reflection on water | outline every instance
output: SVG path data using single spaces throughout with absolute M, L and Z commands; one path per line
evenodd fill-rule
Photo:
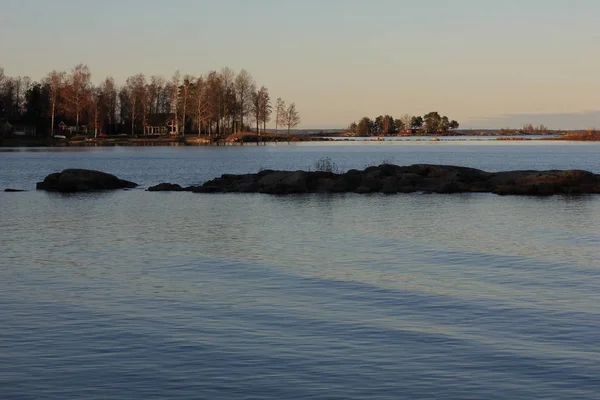
M 600 354 L 598 350 L 600 307 L 596 299 L 600 283 L 598 264 L 600 257 L 600 201 L 594 196 L 539 199 L 478 194 L 440 196 L 419 194 L 397 196 L 325 195 L 290 196 L 165 194 L 136 191 L 66 196 L 25 193 L 16 201 L 4 202 L 1 219 L 4 251 L 0 263 L 0 347 L 0 388 L 7 398 L 166 398 L 278 399 L 285 398 L 594 398 L 600 383 Z
M 189 193 L 152 193 L 141 190 L 65 195 L 44 192 L 0 193 L 0 392 L 3 398 L 65 399 L 148 398 L 272 399 L 525 398 L 595 398 L 600 387 L 600 306 L 596 300 L 600 287 L 600 197 L 594 196 L 535 198 L 483 194 L 331 195 L 269 196 L 256 194 L 204 195 Z M 0 154 L 0 185 L 30 188 L 46 173 L 69 167 L 99 168 L 146 185 L 166 181 L 189 184 L 227 172 L 248 172 L 264 167 L 296 169 L 326 154 L 345 168 L 371 163 L 394 154 L 396 163 L 444 161 L 494 170 L 569 165 L 599 171 L 589 147 L 525 146 L 435 147 L 336 146 L 302 146 L 258 146 L 246 149 L 168 149 Z

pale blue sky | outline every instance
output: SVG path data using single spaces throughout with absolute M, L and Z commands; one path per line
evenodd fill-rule
M 365 115 L 372 117 L 387 113 L 397 116 L 409 112 L 416 115 L 435 110 L 459 121 L 464 128 L 518 127 L 525 121 L 557 128 L 600 128 L 600 35 L 600 0 L 594 0 L 285 0 L 118 0 L 0 0 L 0 64 L 8 75 L 27 75 L 37 80 L 52 69 L 67 70 L 81 62 L 88 64 L 96 82 L 111 74 L 119 82 L 138 72 L 169 76 L 176 70 L 196 75 L 226 66 L 238 71 L 244 67 L 276 97 L 295 102 L 301 112 L 302 128 L 343 127 Z

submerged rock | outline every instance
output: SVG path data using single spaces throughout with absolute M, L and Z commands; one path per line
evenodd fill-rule
M 181 189 L 199 193 L 242 192 L 253 192 L 273 194 L 320 193 L 330 193 L 351 192 L 364 194 L 376 192 L 390 194 L 415 192 L 440 193 L 490 192 L 502 195 L 537 195 L 600 193 L 600 175 L 581 170 L 519 171 L 510 171 L 493 173 L 471 168 L 457 166 L 420 164 L 405 166 L 384 164 L 374 167 L 369 167 L 362 171 L 354 170 L 339 174 L 330 172 L 310 171 L 280 171 L 266 170 L 256 174 L 226 175 L 206 182 L 201 186 Z
M 42 190 L 62 192 L 81 192 L 111 190 L 133 188 L 138 186 L 136 183 L 120 179 L 113 175 L 101 171 L 82 169 L 67 169 L 61 172 L 48 175 L 42 182 L 38 182 L 36 186 L 37 190 Z

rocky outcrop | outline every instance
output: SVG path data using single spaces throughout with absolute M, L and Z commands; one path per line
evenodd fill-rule
M 138 186 L 136 183 L 120 179 L 113 175 L 99 171 L 83 169 L 67 169 L 61 172 L 48 175 L 42 182 L 38 182 L 36 186 L 37 190 L 43 190 L 61 192 L 76 192 L 99 191 L 121 189 L 134 188 Z
M 284 171 L 265 170 L 255 174 L 225 175 L 207 182 L 200 186 L 193 186 L 181 189 L 197 193 L 254 192 L 271 194 L 326 193 L 355 192 L 363 194 L 376 192 L 388 194 L 417 192 L 438 193 L 490 192 L 502 195 L 538 195 L 600 193 L 600 175 L 580 170 L 569 170 L 488 172 L 476 169 L 456 166 L 421 164 L 406 166 L 383 164 L 379 166 L 369 167 L 362 171 L 354 170 L 339 174 L 330 172 Z
M 160 183 L 160 184 L 153 186 L 149 187 L 146 191 L 184 191 L 187 190 L 178 184 L 164 183 Z

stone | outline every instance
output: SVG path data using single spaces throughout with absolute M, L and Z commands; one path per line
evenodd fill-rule
M 160 183 L 160 184 L 153 186 L 150 187 L 146 190 L 149 191 L 185 191 L 186 189 L 182 187 L 178 184 L 166 183 Z
M 101 171 L 82 169 L 67 169 L 61 172 L 49 174 L 43 181 L 37 183 L 36 188 L 40 190 L 63 192 L 79 192 L 98 191 L 122 189 L 134 188 L 138 186 L 136 183 L 124 180 L 110 174 Z

